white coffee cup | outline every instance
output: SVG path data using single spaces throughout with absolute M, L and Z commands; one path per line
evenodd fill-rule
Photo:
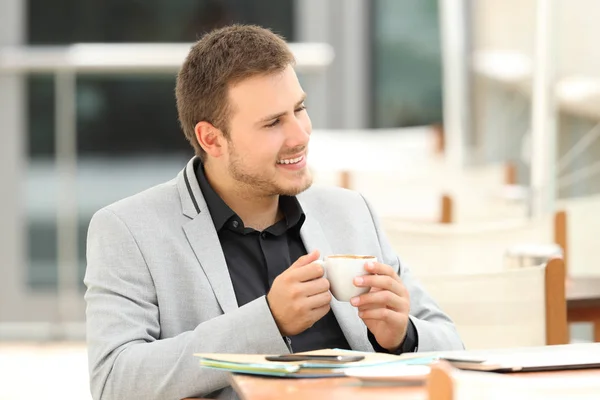
M 323 266 L 325 272 L 325 276 L 328 280 L 330 284 L 330 290 L 333 296 L 339 301 L 349 302 L 351 298 L 365 293 L 369 291 L 370 287 L 358 287 L 354 285 L 354 278 L 358 276 L 370 275 L 365 269 L 366 262 L 377 262 L 377 258 L 373 256 L 344 254 L 328 255 L 324 261 L 317 260 L 318 263 Z

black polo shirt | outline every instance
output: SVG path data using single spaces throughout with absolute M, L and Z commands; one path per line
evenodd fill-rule
M 239 307 L 267 294 L 275 278 L 289 267 L 300 257 L 308 254 L 300 237 L 300 230 L 305 219 L 305 215 L 296 197 L 280 196 L 279 206 L 284 218 L 261 232 L 245 226 L 240 217 L 221 199 L 208 182 L 201 161 L 196 164 L 196 176 L 214 223 L 225 258 Z M 290 338 L 293 352 L 297 352 L 328 348 L 351 349 L 332 311 L 330 311 L 310 328 L 299 334 Z M 418 343 L 417 333 L 412 321 L 409 321 L 407 337 L 396 353 L 412 352 L 416 351 Z M 378 344 L 372 334 L 368 331 L 368 338 L 377 352 L 388 352 Z

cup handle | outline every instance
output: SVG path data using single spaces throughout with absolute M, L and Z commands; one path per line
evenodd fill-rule
M 321 260 L 317 260 L 313 263 L 321 265 L 323 267 L 324 273 L 323 277 L 327 279 L 327 271 L 325 267 L 326 265 L 325 261 Z

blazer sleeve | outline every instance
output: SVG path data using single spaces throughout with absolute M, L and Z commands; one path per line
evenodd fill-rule
M 396 269 L 410 295 L 410 318 L 417 332 L 419 352 L 432 351 L 463 350 L 464 346 L 452 321 L 426 292 L 412 275 L 408 267 L 402 263 L 385 236 L 379 221 L 368 201 L 363 197 L 372 218 L 379 241 L 384 263 Z
M 277 354 L 289 352 L 270 312 L 264 296 L 233 311 L 201 323 L 193 330 L 168 338 L 161 339 L 160 312 L 169 312 L 159 308 L 154 282 L 135 238 L 121 218 L 108 208 L 95 213 L 89 226 L 87 248 L 87 269 L 85 279 L 87 290 L 85 294 L 88 354 L 91 390 L 94 399 L 176 399 L 207 396 L 229 386 L 226 373 L 200 367 L 194 353 L 266 353 Z M 191 303 L 203 299 L 188 299 Z

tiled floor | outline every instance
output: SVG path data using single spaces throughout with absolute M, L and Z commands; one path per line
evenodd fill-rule
M 0 342 L 0 400 L 42 399 L 47 400 L 59 399 L 64 400 L 86 400 L 91 399 L 88 381 L 87 356 L 84 343 L 59 343 L 45 344 Z

